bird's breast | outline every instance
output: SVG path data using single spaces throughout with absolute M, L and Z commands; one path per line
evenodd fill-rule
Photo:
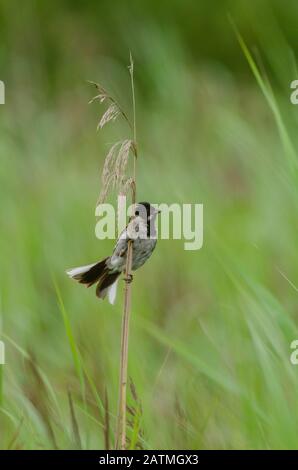
M 142 266 L 147 260 L 151 255 L 156 245 L 156 239 L 136 239 L 133 243 L 132 269 L 133 270 L 135 270 Z

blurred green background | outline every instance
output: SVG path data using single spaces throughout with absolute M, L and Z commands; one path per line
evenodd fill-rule
M 131 114 L 130 82 L 127 67 L 131 50 L 135 63 L 138 141 L 140 152 L 138 163 L 138 199 L 154 202 L 204 203 L 204 247 L 199 251 L 183 251 L 183 241 L 160 241 L 151 261 L 134 277 L 129 360 L 129 374 L 135 385 L 139 399 L 130 396 L 131 407 L 139 408 L 138 416 L 129 416 L 134 430 L 140 425 L 138 444 L 149 449 L 297 448 L 298 370 L 290 362 L 290 342 L 298 337 L 297 325 L 298 257 L 297 252 L 298 108 L 290 103 L 290 82 L 298 77 L 296 65 L 298 4 L 293 1 L 129 1 L 26 1 L 0 1 L 0 78 L 6 84 L 6 104 L 0 107 L 1 136 L 0 143 L 1 259 L 0 282 L 1 329 L 6 347 L 6 363 L 1 370 L 0 447 L 16 449 L 73 448 L 104 448 L 105 394 L 109 401 L 110 437 L 113 446 L 117 395 L 122 298 L 121 288 L 115 307 L 98 300 L 93 292 L 68 280 L 64 269 L 96 261 L 110 252 L 114 242 L 95 239 L 95 205 L 100 188 L 100 172 L 110 143 L 127 136 L 127 127 L 120 121 L 96 134 L 96 126 L 103 109 L 98 103 L 87 105 L 94 92 L 86 81 L 99 81 L 117 96 Z M 241 48 L 228 15 L 232 18 L 252 55 Z M 73 412 L 66 396 L 69 390 Z M 134 448 L 138 445 L 132 438 L 129 445 Z

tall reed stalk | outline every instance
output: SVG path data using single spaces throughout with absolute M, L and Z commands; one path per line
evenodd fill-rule
M 131 285 L 132 251 L 132 241 L 128 240 L 128 247 L 125 271 L 125 283 L 124 300 L 122 322 L 122 333 L 121 340 L 120 363 L 119 392 L 118 414 L 117 418 L 116 441 L 115 448 L 124 450 L 126 447 L 126 410 L 127 388 L 128 351 L 129 341 L 129 326 L 131 307 Z M 133 105 L 133 139 L 135 146 L 135 152 L 133 160 L 133 180 L 131 185 L 132 203 L 134 206 L 136 202 L 136 166 L 137 152 L 136 129 L 135 93 L 134 90 L 134 66 L 131 54 L 130 56 L 130 65 L 129 69 L 130 73 Z
M 131 194 L 131 201 L 134 207 L 136 200 L 136 170 L 137 150 L 136 127 L 136 110 L 134 80 L 134 63 L 130 53 L 130 62 L 129 69 L 131 85 L 133 114 L 133 120 L 132 124 L 126 114 L 116 100 L 100 85 L 94 83 L 99 93 L 92 101 L 97 99 L 101 102 L 106 101 L 110 103 L 108 108 L 101 118 L 98 124 L 98 128 L 102 128 L 108 121 L 114 121 L 120 114 L 128 122 L 133 134 L 133 138 L 118 142 L 112 146 L 105 160 L 102 176 L 102 187 L 98 203 L 104 202 L 111 185 L 116 186 L 121 193 L 126 192 L 129 187 Z M 131 309 L 132 253 L 132 241 L 128 240 L 127 256 L 125 270 L 125 283 L 121 335 L 120 362 L 119 383 L 118 406 L 115 443 L 115 448 L 123 450 L 126 449 L 127 438 L 126 437 L 127 424 L 126 420 L 127 398 L 127 381 L 128 359 L 129 335 L 129 326 Z M 126 169 L 129 153 L 133 158 L 133 165 L 132 176 L 128 177 L 126 174 Z

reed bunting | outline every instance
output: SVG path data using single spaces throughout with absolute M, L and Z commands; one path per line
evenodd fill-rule
M 149 258 L 155 248 L 157 242 L 156 237 L 155 221 L 157 215 L 160 211 L 157 210 L 147 202 L 141 202 L 136 204 L 134 214 L 130 219 L 128 224 L 119 237 L 111 256 L 93 264 L 75 268 L 66 271 L 70 277 L 89 287 L 97 283 L 96 294 L 99 298 L 103 299 L 107 296 L 110 303 L 114 305 L 116 295 L 118 277 L 125 271 L 128 245 L 128 241 L 132 239 L 132 270 L 134 271 L 141 267 Z

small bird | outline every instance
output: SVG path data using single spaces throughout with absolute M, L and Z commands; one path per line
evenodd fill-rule
M 157 214 L 160 212 L 147 202 L 141 202 L 135 205 L 134 215 L 130 219 L 128 224 L 119 237 L 113 251 L 112 255 L 96 263 L 71 269 L 66 271 L 68 276 L 89 287 L 97 283 L 96 292 L 97 297 L 103 299 L 107 296 L 110 303 L 114 304 L 116 296 L 118 278 L 125 270 L 128 246 L 128 241 L 132 240 L 132 270 L 134 271 L 141 267 L 150 257 L 157 243 L 156 236 L 155 222 Z M 126 281 L 131 282 L 132 276 Z

